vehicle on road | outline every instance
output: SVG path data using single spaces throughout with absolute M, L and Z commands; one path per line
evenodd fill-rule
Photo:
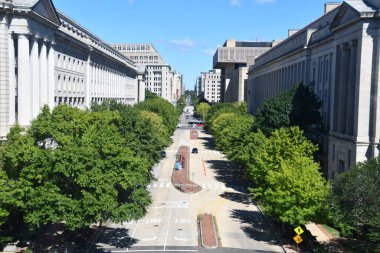
M 166 151 L 161 151 L 160 155 L 161 153 L 161 157 L 166 157 L 167 155 Z
M 192 151 L 193 154 L 198 154 L 198 149 L 197 148 L 193 148 Z
M 189 119 L 189 115 L 186 115 L 186 119 Z

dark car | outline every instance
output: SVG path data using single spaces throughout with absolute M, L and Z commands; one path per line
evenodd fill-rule
M 165 151 L 161 151 L 160 155 L 161 153 L 161 157 L 166 157 L 167 155 Z
M 192 153 L 197 154 L 198 154 L 198 149 L 197 148 L 193 148 L 192 151 Z

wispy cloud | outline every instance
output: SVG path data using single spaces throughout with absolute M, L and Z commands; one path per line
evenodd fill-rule
M 272 3 L 276 1 L 277 0 L 255 0 L 255 2 L 261 4 Z
M 212 56 L 215 54 L 216 50 L 214 49 L 209 48 L 204 50 L 203 49 L 203 54 L 207 55 Z
M 230 0 L 230 4 L 233 6 L 235 6 L 240 7 L 241 5 L 241 0 Z
M 179 40 L 175 39 L 169 41 L 172 45 L 177 47 L 180 51 L 187 51 L 195 46 L 196 43 L 192 40 L 188 38 L 184 38 Z

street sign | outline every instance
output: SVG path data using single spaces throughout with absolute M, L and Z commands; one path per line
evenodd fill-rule
M 300 226 L 297 227 L 293 230 L 298 234 L 296 235 L 300 235 L 305 232 L 303 230 Z
M 296 235 L 298 236 L 293 237 L 293 240 L 298 244 L 302 242 L 303 240 L 301 236 L 300 235 Z

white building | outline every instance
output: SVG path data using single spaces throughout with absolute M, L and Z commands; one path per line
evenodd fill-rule
M 130 104 L 136 103 L 144 98 L 145 90 L 144 80 L 138 77 L 137 68 L 133 62 L 70 18 L 56 10 L 51 0 L 0 0 L 0 137 L 5 137 L 11 126 L 18 124 L 26 127 L 39 113 L 41 108 L 46 104 L 51 108 L 60 103 L 64 103 L 81 108 L 88 108 L 92 103 L 111 99 Z
M 211 103 L 215 103 L 220 102 L 221 98 L 221 70 L 219 69 L 214 69 L 216 70 L 211 70 L 208 72 L 202 72 L 200 77 L 203 89 L 204 89 L 204 99 Z
M 146 43 L 130 44 L 132 43 L 124 43 L 120 44 L 113 44 L 112 46 L 137 64 L 141 69 L 145 70 L 146 89 L 151 91 L 170 102 L 175 103 L 183 92 L 182 75 L 172 69 L 170 65 L 165 63 L 161 56 L 152 44 Z
M 324 152 L 323 167 L 327 169 L 329 179 L 333 179 L 337 173 L 343 172 L 356 163 L 378 155 L 380 138 L 380 99 L 379 95 L 380 71 L 380 0 L 347 0 L 340 5 L 328 3 L 325 7 L 325 14 L 302 29 L 294 33 L 279 44 L 257 58 L 254 65 L 249 69 L 248 92 L 248 110 L 255 115 L 258 107 L 265 101 L 288 89 L 293 84 L 301 81 L 310 86 L 323 102 L 321 112 L 327 134 L 323 138 L 322 148 Z

